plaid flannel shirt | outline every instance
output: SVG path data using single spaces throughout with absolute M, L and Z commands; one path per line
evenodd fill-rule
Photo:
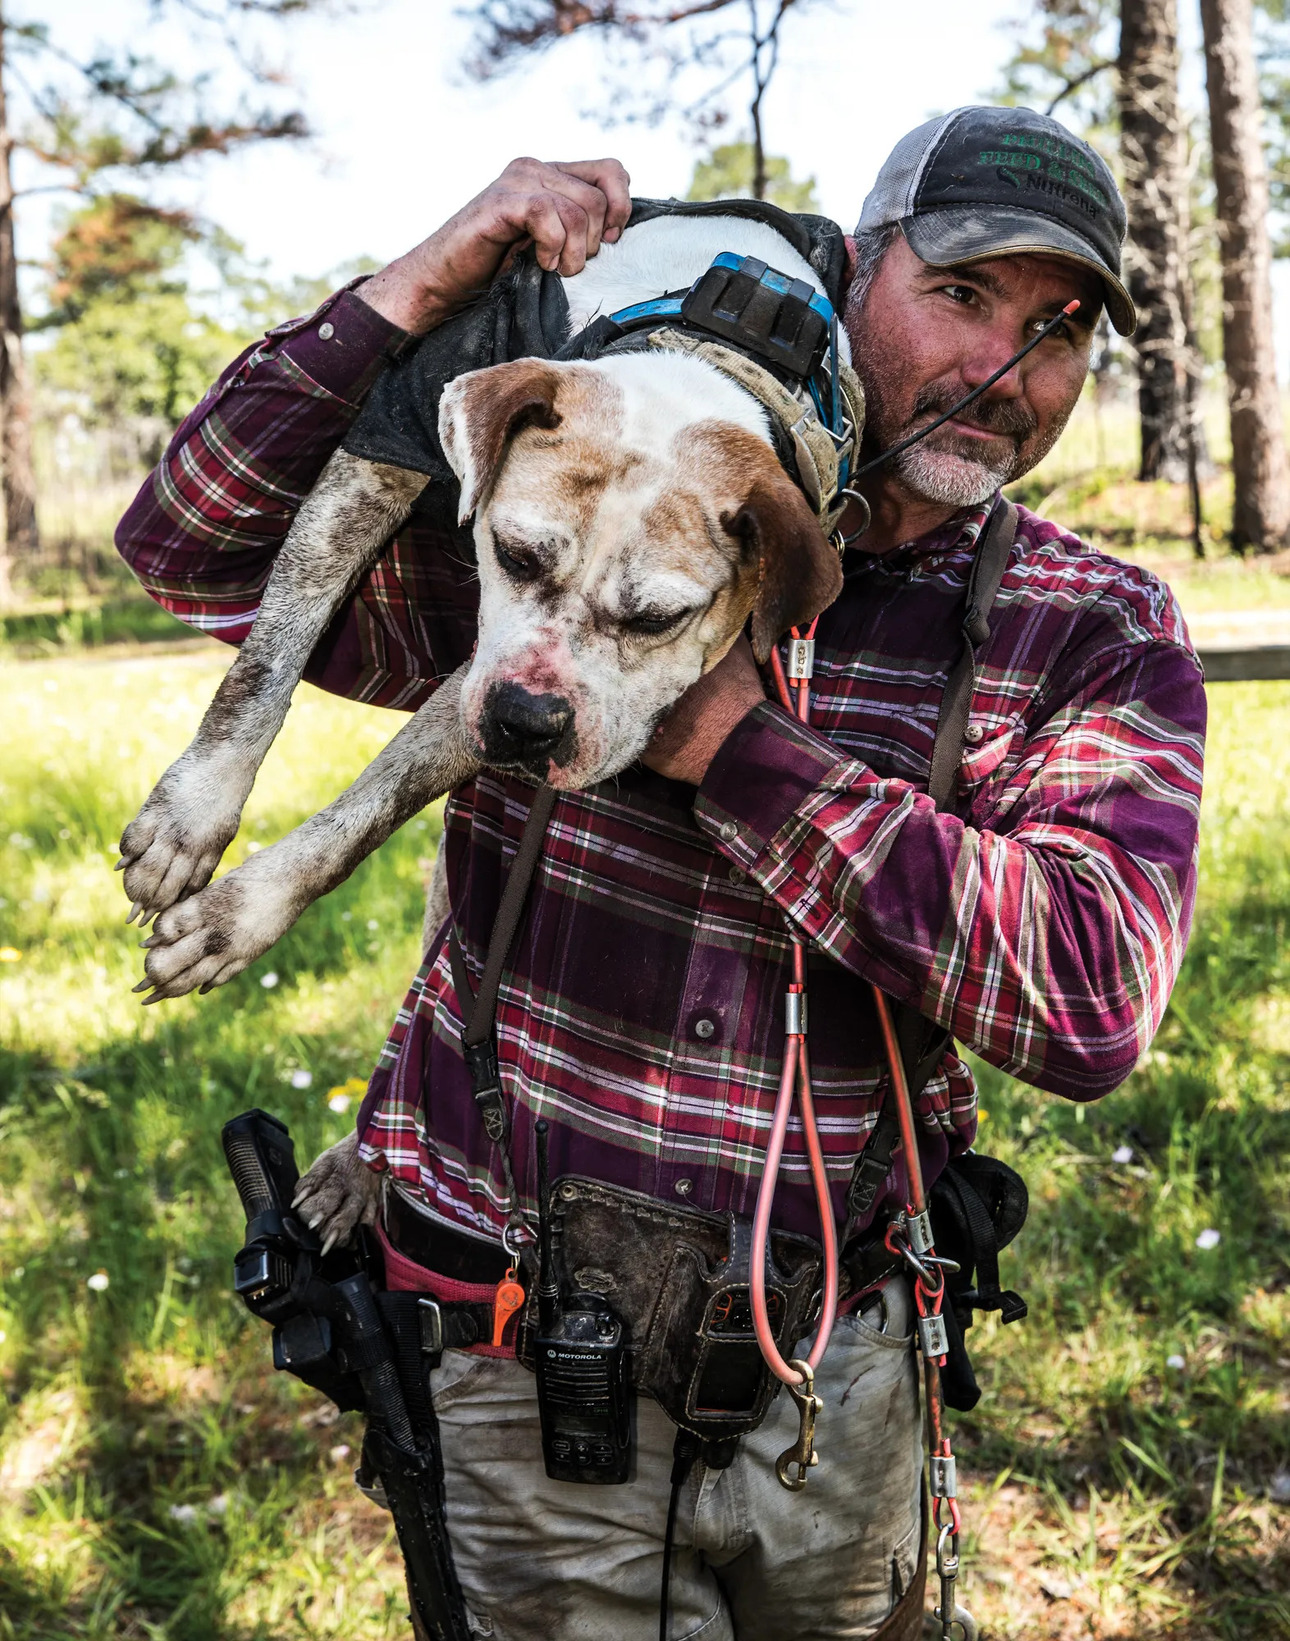
M 587 791 L 560 796 L 501 995 L 497 1031 L 520 1190 L 532 1202 L 532 1121 L 549 1119 L 553 1171 L 585 1174 L 711 1210 L 752 1211 L 776 1089 L 783 1042 L 788 926 L 810 938 L 811 1058 L 822 1139 L 840 1223 L 853 1162 L 878 1116 L 885 1080 L 869 983 L 920 1009 L 989 1061 L 1041 1088 L 1079 1100 L 1102 1096 L 1126 1077 L 1158 1026 L 1185 947 L 1194 895 L 1205 703 L 1200 669 L 1173 597 L 1159 581 L 1024 510 L 982 653 L 955 811 L 938 814 L 925 793 L 941 691 L 960 646 L 965 585 L 983 509 L 879 558 L 849 551 L 843 592 L 819 624 L 812 724 L 805 728 L 768 701 L 731 733 L 697 792 L 637 766 Z M 188 417 L 120 525 L 117 544 L 151 595 L 193 626 L 236 644 L 248 633 L 267 576 L 296 509 L 345 433 L 398 332 L 347 290 L 246 352 Z M 505 1218 L 501 1168 L 471 1097 L 459 1046 L 460 1018 L 442 933 L 411 984 L 359 1114 L 364 1157 L 411 1187 L 447 1222 L 497 1235 Z M 432 508 L 418 513 L 360 584 L 310 661 L 309 679 L 352 698 L 413 709 L 472 651 L 477 603 L 469 536 Z M 448 802 L 445 839 L 454 920 L 475 978 L 531 793 L 521 782 L 485 772 Z M 929 1180 L 975 1137 L 976 1095 L 967 1065 L 951 1051 L 919 1099 L 920 1143 Z M 792 1124 L 779 1180 L 776 1223 L 811 1232 L 816 1217 L 800 1126 Z M 899 1162 L 874 1214 L 904 1192 Z

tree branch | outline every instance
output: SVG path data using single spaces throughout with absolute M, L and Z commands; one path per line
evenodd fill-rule
M 1050 101 L 1043 112 L 1051 117 L 1058 106 L 1067 98 L 1104 71 L 1115 66 L 1112 60 L 1099 60 L 1088 67 L 1079 74 L 1067 80 L 1060 91 Z

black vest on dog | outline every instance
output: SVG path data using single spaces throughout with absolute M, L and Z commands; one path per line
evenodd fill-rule
M 522 358 L 569 357 L 569 310 L 560 276 L 540 269 L 531 248 L 473 305 L 423 337 L 380 376 L 342 445 L 350 455 L 428 474 L 432 485 L 457 482 L 438 441 L 439 401 L 448 382 L 466 372 Z M 823 216 L 790 213 L 765 202 L 737 199 L 704 202 L 633 200 L 631 226 L 662 216 L 733 216 L 761 222 L 779 233 L 812 267 L 837 312 L 845 305 L 847 256 L 842 228 Z

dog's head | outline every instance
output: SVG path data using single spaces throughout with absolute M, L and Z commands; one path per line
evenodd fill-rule
M 706 364 L 676 355 L 630 354 L 590 363 L 514 362 L 467 374 L 448 385 L 440 410 L 440 441 L 461 482 L 461 518 L 474 514 L 480 581 L 479 644 L 461 696 L 465 728 L 489 765 L 527 771 L 561 789 L 579 789 L 620 771 L 643 752 L 659 720 L 691 684 L 723 657 L 751 614 L 753 645 L 760 661 L 787 627 L 809 619 L 833 600 L 842 585 L 838 560 L 805 499 L 783 471 L 768 440 L 764 415 L 751 398 Z

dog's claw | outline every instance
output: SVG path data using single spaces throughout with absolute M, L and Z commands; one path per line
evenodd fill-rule
M 131 988 L 132 994 L 138 994 L 152 988 L 154 984 L 150 979 L 145 979 Z
M 134 922 L 143 909 L 142 902 L 134 902 L 131 906 L 129 914 L 125 920 L 128 925 Z
M 163 993 L 159 990 L 153 992 L 150 996 L 146 997 L 142 1000 L 142 1006 L 148 1006 L 159 1002 L 165 999 Z
M 115 864 L 113 868 L 114 871 L 122 871 L 129 864 L 132 857 L 126 855 L 122 855 Z
M 325 1257 L 338 1240 L 338 1232 L 334 1229 L 329 1232 L 322 1245 L 321 1251 L 321 1255 Z

